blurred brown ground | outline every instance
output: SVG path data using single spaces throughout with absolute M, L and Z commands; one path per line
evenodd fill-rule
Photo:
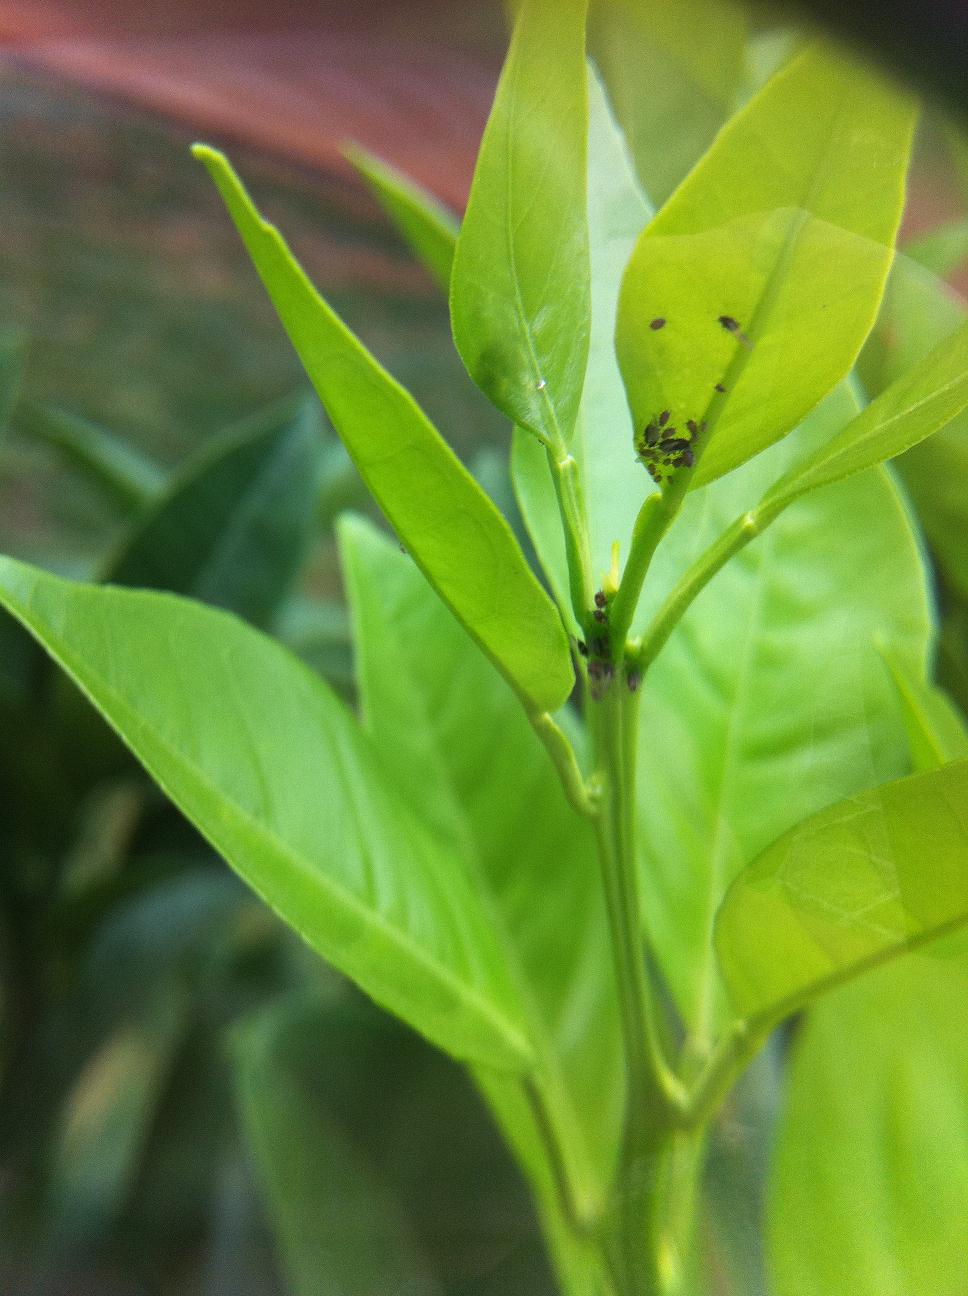
M 256 0 L 188 0 L 156 6 L 141 0 L 0 0 L 0 52 L 22 67 L 51 74 L 191 124 L 192 129 L 221 140 L 242 142 L 316 169 L 343 169 L 340 148 L 348 139 L 362 144 L 413 175 L 451 206 L 462 207 L 505 44 L 500 0 L 464 4 L 437 0 L 316 0 L 274 0 L 269 6 Z

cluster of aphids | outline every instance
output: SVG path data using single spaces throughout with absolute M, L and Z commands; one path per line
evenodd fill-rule
M 598 700 L 603 696 L 615 674 L 615 668 L 611 659 L 609 637 L 607 632 L 609 615 L 609 598 L 601 588 L 594 596 L 595 607 L 592 612 L 596 632 L 589 635 L 587 642 L 578 639 L 578 652 L 587 659 L 587 668 L 592 699 Z M 639 684 L 639 671 L 630 671 L 627 675 L 628 688 L 634 692 Z
M 670 410 L 664 410 L 650 421 L 642 431 L 636 435 L 635 444 L 638 459 L 642 462 L 655 482 L 661 484 L 678 468 L 691 468 L 695 462 L 695 445 L 707 426 L 705 422 L 698 424 L 692 419 L 686 420 L 684 432 L 669 424 Z

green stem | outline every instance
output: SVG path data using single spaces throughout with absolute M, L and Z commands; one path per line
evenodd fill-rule
M 678 1093 L 660 1046 L 653 989 L 649 983 L 642 940 L 634 830 L 636 732 L 638 693 L 630 691 L 620 676 L 591 709 L 602 798 L 596 824 L 603 885 L 610 929 L 625 1053 L 626 1077 L 625 1123 L 614 1199 L 607 1223 L 611 1241 L 613 1266 L 622 1296 L 657 1296 L 661 1291 L 658 1231 L 664 1149 L 675 1125 Z
M 585 817 L 594 818 L 598 815 L 598 799 L 582 774 L 574 750 L 566 737 L 549 712 L 536 713 L 528 711 L 529 721 L 548 752 L 554 764 L 566 796 L 573 809 Z
M 573 611 L 579 626 L 584 626 L 593 605 L 593 593 L 587 519 L 583 491 L 577 462 L 562 442 L 560 446 L 545 446 L 562 521 L 569 576 L 569 588 Z

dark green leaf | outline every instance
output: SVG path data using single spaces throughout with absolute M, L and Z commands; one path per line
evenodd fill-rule
M 261 413 L 210 444 L 186 466 L 114 554 L 102 577 L 108 583 L 171 591 L 231 610 L 258 625 L 266 625 L 293 582 L 309 541 L 316 503 L 316 482 L 320 453 L 320 416 L 316 404 L 301 399 L 288 401 Z

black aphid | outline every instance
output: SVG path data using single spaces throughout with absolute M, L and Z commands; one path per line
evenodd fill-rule
M 630 692 L 636 692 L 639 686 L 641 679 L 640 672 L 636 669 L 630 669 L 627 674 L 627 684 Z
M 657 423 L 652 422 L 645 428 L 645 440 L 647 445 L 652 446 L 656 445 L 660 437 L 660 429 Z
M 652 320 L 649 327 L 653 330 L 658 330 L 664 327 L 666 323 L 665 317 L 658 317 Z
M 593 610 L 593 615 L 596 621 L 600 623 L 604 623 L 608 620 L 606 613 L 603 609 L 597 608 Z
M 607 603 L 607 598 L 603 590 L 597 590 L 594 596 L 594 601 L 597 608 L 604 609 Z
M 679 455 L 675 462 L 678 466 L 693 467 L 695 460 L 692 449 L 687 446 Z
M 715 390 L 721 394 L 725 394 L 726 390 L 725 386 L 718 382 L 715 385 Z
M 666 438 L 660 444 L 660 450 L 666 454 L 673 454 L 688 448 L 690 442 L 684 438 Z
M 658 423 L 660 427 L 665 427 L 669 420 L 670 416 L 670 411 L 667 409 L 661 412 L 658 418 Z
M 699 430 L 695 420 L 689 419 L 686 423 L 686 426 L 693 439 L 698 435 Z
M 740 323 L 734 318 L 727 315 L 722 315 L 718 317 L 718 321 L 725 330 L 732 333 L 737 333 L 740 329 Z

